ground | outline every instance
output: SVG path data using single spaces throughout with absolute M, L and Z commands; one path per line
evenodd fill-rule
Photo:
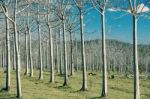
M 88 75 L 88 89 L 86 92 L 82 92 L 78 90 L 81 88 L 82 82 L 82 73 L 80 72 L 76 72 L 74 76 L 70 76 L 69 79 L 69 86 L 67 87 L 62 87 L 63 81 L 63 77 L 57 74 L 55 76 L 55 81 L 57 81 L 53 84 L 49 82 L 50 77 L 50 73 L 47 71 L 44 72 L 44 76 L 42 81 L 38 80 L 38 71 L 36 70 L 34 70 L 34 76 L 35 77 L 31 78 L 27 76 L 24 76 L 23 70 L 21 76 L 22 89 L 22 93 L 23 95 L 22 99 L 105 99 L 107 98 L 100 98 L 101 92 L 101 77 L 100 72 L 93 72 L 97 75 Z M 129 99 L 133 99 L 133 80 L 129 78 L 125 78 L 123 75 L 116 73 L 110 73 L 109 76 L 113 74 L 116 77 L 113 79 L 109 79 L 108 77 L 108 95 L 107 99 Z M 11 89 L 10 93 L 6 93 L 5 90 L 2 89 L 5 88 L 5 74 L 4 70 L 0 70 L 0 99 L 15 99 L 16 95 L 16 89 L 15 91 L 16 85 L 15 79 L 16 81 L 15 75 L 15 71 L 11 71 Z M 140 87 L 141 95 L 141 99 L 150 99 L 150 80 L 140 80 Z

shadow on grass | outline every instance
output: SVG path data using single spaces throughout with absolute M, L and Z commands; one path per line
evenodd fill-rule
M 72 93 L 84 93 L 88 92 L 88 90 L 84 90 L 84 92 L 81 88 L 80 90 L 72 91 L 69 92 Z
M 63 74 L 56 74 L 56 76 L 62 77 L 66 76 Z
M 0 96 L 0 99 L 20 99 L 15 97 L 17 96 L 9 96 L 11 97 L 8 96 L 7 98 L 3 97 Z
M 55 87 L 53 88 L 62 89 L 71 89 L 71 87 L 69 86 L 57 86 L 59 87 Z
M 140 94 L 143 95 L 150 98 L 150 94 Z
M 129 93 L 134 93 L 132 92 L 131 92 L 128 90 L 120 88 L 114 87 L 110 87 L 110 89 L 112 89 L 124 92 Z
M 89 99 L 106 99 L 106 97 L 102 97 L 100 96 L 98 97 L 93 97 Z
M 6 90 L 6 88 L 4 88 L 0 89 L 0 91 L 1 95 L 0 93 L 0 99 L 15 99 L 19 99 L 15 97 L 17 96 L 13 95 L 10 95 Z
M 6 91 L 6 88 L 2 88 L 1 90 L 0 88 L 0 92 L 2 92 Z

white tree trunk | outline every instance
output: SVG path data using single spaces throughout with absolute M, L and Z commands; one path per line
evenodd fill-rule
M 20 98 L 22 97 L 21 85 L 20 72 L 20 57 L 19 46 L 18 42 L 19 44 L 18 39 L 18 34 L 17 30 L 16 17 L 17 4 L 17 0 L 15 0 L 15 4 L 14 15 L 14 31 L 15 43 L 15 47 L 16 53 L 15 51 L 16 55 L 16 80 L 17 86 L 16 84 L 17 88 L 17 97 Z
M 49 39 L 50 53 L 50 63 L 51 71 L 50 69 L 51 73 L 50 82 L 54 83 L 54 66 L 53 53 L 53 41 L 51 29 L 50 24 L 49 26 Z
M 9 31 L 9 21 L 7 17 L 6 18 L 6 59 L 7 57 L 6 62 L 6 72 L 7 70 L 6 75 L 6 90 L 9 91 L 10 91 L 10 39 L 9 34 L 10 36 Z M 8 12 L 6 7 L 6 13 L 8 17 Z
M 60 75 L 64 74 L 62 72 L 62 50 L 61 37 L 61 30 L 60 28 L 59 35 L 59 57 L 60 55 L 59 59 L 60 57 L 59 61 L 60 60 L 59 64 L 60 68 L 59 66 L 60 71 Z
M 82 63 L 83 77 L 82 88 L 81 89 L 82 91 L 86 91 L 87 89 L 87 75 L 86 66 L 85 53 L 84 43 L 84 39 L 83 26 L 83 19 L 82 10 L 80 10 L 80 29 L 81 35 L 80 33 L 81 37 L 81 51 L 82 59 Z
M 107 68 L 106 55 L 106 48 L 105 35 L 105 14 L 104 11 L 101 15 L 102 25 L 102 60 L 103 64 L 102 69 L 102 91 L 101 95 L 102 97 L 107 96 Z
M 29 50 L 28 48 L 29 52 L 28 55 L 29 53 L 29 59 L 30 73 L 30 77 L 33 77 L 33 65 L 32 52 L 32 35 L 30 30 L 29 21 L 29 12 L 27 12 L 27 29 L 29 37 L 28 41 L 29 43 Z
M 2 61 L 1 59 L 2 63 L 2 69 L 4 66 L 4 49 L 2 44 Z
M 18 46 L 18 38 L 17 34 L 18 36 L 17 30 L 16 23 L 14 23 L 15 33 L 15 42 L 16 56 L 16 74 L 17 88 L 17 97 L 20 97 L 18 98 L 22 97 L 21 86 L 20 72 L 20 54 Z
M 56 33 L 56 58 L 57 62 L 56 60 L 57 69 L 57 73 L 60 73 L 60 70 L 59 61 L 60 63 L 59 58 L 60 60 L 59 55 L 59 46 L 58 37 Z
M 140 95 L 139 82 L 139 73 L 138 58 L 138 52 L 137 37 L 137 17 L 135 16 L 133 16 L 133 55 L 134 69 L 134 99 L 140 99 Z
M 17 69 L 16 68 L 16 56 L 14 55 L 16 55 L 15 51 L 16 53 L 15 46 L 15 37 L 13 35 L 13 70 Z
M 76 39 L 76 72 L 78 72 L 78 43 Z
M 66 30 L 65 25 L 65 24 L 64 20 L 62 20 L 63 30 L 63 44 L 64 54 L 63 52 L 64 56 L 64 74 L 65 72 L 64 82 L 63 86 L 67 86 L 68 84 L 68 72 L 67 59 L 67 50 L 66 46 L 67 48 L 66 43 L 66 33 L 65 28 Z M 63 17 L 63 19 L 64 19 L 64 18 Z
M 39 76 L 39 80 L 42 80 L 43 78 L 43 69 L 42 58 L 42 54 L 41 41 L 41 33 L 40 24 L 39 20 L 40 22 L 39 11 L 39 4 L 38 7 L 38 32 L 39 46 L 39 65 L 40 69 Z
M 73 57 L 73 46 L 72 37 L 72 33 L 70 31 L 70 54 L 71 52 L 70 59 L 71 70 L 71 74 L 69 75 L 74 75 L 74 70 Z
M 28 75 L 29 71 L 28 70 L 28 59 L 29 61 L 28 56 L 28 33 L 25 33 L 25 62 L 26 68 L 25 75 Z
M 46 45 L 46 65 L 45 69 L 49 68 L 48 67 L 49 61 L 49 57 L 48 59 L 49 55 L 49 51 L 48 53 L 49 49 L 49 40 L 47 40 Z
M 29 30 L 29 60 L 30 72 L 30 77 L 33 77 L 33 65 L 32 52 L 32 42 L 31 44 L 32 41 L 31 36 L 31 32 Z

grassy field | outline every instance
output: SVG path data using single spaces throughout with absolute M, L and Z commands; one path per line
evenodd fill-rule
M 21 75 L 22 87 L 22 91 L 23 95 L 22 99 L 100 99 L 133 99 L 133 83 L 132 79 L 126 78 L 123 75 L 115 74 L 114 73 L 115 77 L 114 79 L 108 79 L 108 97 L 106 98 L 100 98 L 101 90 L 101 75 L 97 71 L 96 76 L 88 75 L 88 91 L 84 92 L 79 91 L 80 87 L 81 89 L 82 81 L 82 77 L 81 72 L 75 73 L 75 75 L 71 77 L 69 77 L 69 86 L 67 87 L 62 87 L 63 81 L 63 77 L 59 75 L 56 74 L 56 79 L 55 77 L 56 83 L 54 84 L 49 83 L 49 80 L 50 76 L 49 72 L 44 72 L 44 78 L 42 81 L 38 80 L 38 71 L 34 71 L 34 77 L 32 78 L 28 77 L 23 75 L 23 71 Z M 11 89 L 10 93 L 7 93 L 3 90 L 2 90 L 5 86 L 5 74 L 3 70 L 0 70 L 0 99 L 15 99 L 16 89 L 15 91 L 16 86 L 15 77 L 15 73 L 13 70 L 11 73 Z M 141 99 L 150 99 L 150 80 L 140 80 Z

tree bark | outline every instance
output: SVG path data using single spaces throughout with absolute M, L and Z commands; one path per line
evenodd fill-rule
M 48 67 L 49 62 L 48 64 L 49 60 L 48 61 L 49 57 L 48 59 L 49 56 L 49 52 L 48 54 L 49 48 L 49 40 L 47 40 L 46 45 L 46 65 L 45 69 L 49 68 Z
M 59 61 L 60 63 L 59 58 L 60 60 L 59 55 L 59 48 L 58 37 L 56 33 L 56 58 L 57 62 L 56 60 L 57 69 L 57 73 L 60 73 L 60 70 Z
M 101 15 L 102 25 L 102 60 L 103 64 L 102 69 L 102 91 L 101 96 L 103 97 L 107 96 L 107 68 L 106 55 L 106 48 L 105 35 L 105 14 L 104 11 Z
M 17 30 L 16 17 L 17 4 L 17 0 L 15 0 L 15 4 L 14 15 L 14 31 L 15 43 L 15 47 L 16 53 L 15 51 L 16 55 L 16 80 L 17 86 L 16 84 L 17 88 L 17 98 L 21 98 L 22 96 L 21 85 L 20 72 L 20 57 L 19 46 L 18 42 L 19 44 L 18 39 L 18 34 Z
M 70 57 L 70 61 L 71 65 L 70 63 L 71 67 L 71 74 L 69 75 L 74 75 L 74 70 L 73 57 L 73 46 L 72 37 L 72 33 L 70 31 L 70 53 L 71 53 Z
M 29 18 L 29 12 L 27 12 L 27 29 L 29 37 L 28 41 L 29 43 L 29 50 L 28 48 L 29 52 L 28 55 L 29 53 L 29 59 L 30 73 L 30 77 L 33 77 L 33 65 L 32 52 L 32 34 L 31 33 L 29 23 L 30 25 Z
M 63 52 L 64 56 L 64 74 L 65 72 L 64 82 L 63 86 L 67 86 L 68 84 L 68 74 L 67 61 L 67 50 L 66 46 L 67 48 L 66 43 L 66 37 L 65 26 L 64 17 L 62 21 L 63 29 L 63 44 L 64 54 Z
M 40 24 L 39 20 L 40 22 L 39 9 L 39 4 L 38 7 L 38 32 L 39 46 L 39 65 L 40 69 L 39 74 L 39 80 L 42 80 L 43 78 L 43 69 L 42 58 L 42 54 L 41 41 L 41 33 Z
M 61 37 L 61 30 L 60 28 L 59 35 L 59 57 L 60 55 L 59 59 L 60 57 L 59 61 L 60 60 L 59 64 L 60 68 L 59 66 L 60 71 L 60 75 L 64 74 L 62 72 L 62 50 Z
M 139 73 L 138 58 L 138 52 L 137 37 L 137 17 L 135 16 L 133 16 L 133 55 L 134 69 L 134 99 L 140 99 L 140 95 L 139 82 Z
M 76 39 L 76 71 L 77 73 L 79 68 L 78 67 L 78 43 Z
M 81 37 L 81 49 L 82 61 L 82 65 L 83 75 L 82 86 L 81 90 L 83 91 L 86 91 L 87 89 L 87 77 L 86 66 L 85 53 L 84 43 L 84 39 L 83 26 L 83 18 L 82 11 L 80 8 L 80 29 L 81 35 L 80 33 Z
M 17 88 L 17 96 L 18 98 L 22 97 L 21 86 L 20 72 L 20 54 L 18 46 L 18 39 L 17 41 L 18 38 L 17 33 L 18 35 L 17 31 L 16 24 L 15 22 L 14 24 L 15 28 L 14 26 L 15 30 L 15 42 L 16 56 L 16 74 Z
M 28 70 L 28 59 L 29 61 L 28 56 L 28 33 L 25 33 L 25 62 L 26 68 L 25 75 L 28 75 L 29 71 Z
M 51 71 L 50 69 L 51 73 L 50 82 L 54 83 L 54 66 L 53 53 L 53 41 L 51 29 L 50 25 L 48 25 L 49 27 L 49 39 L 50 53 L 50 63 Z
M 15 37 L 13 35 L 13 70 L 17 69 L 16 68 L 16 56 L 14 55 L 16 55 L 15 51 L 16 53 L 15 44 Z
M 6 62 L 6 89 L 9 93 L 10 89 L 10 39 L 9 34 L 10 36 L 9 31 L 9 21 L 7 17 L 6 18 L 6 59 L 7 57 Z M 6 7 L 6 13 L 8 17 L 8 12 Z

